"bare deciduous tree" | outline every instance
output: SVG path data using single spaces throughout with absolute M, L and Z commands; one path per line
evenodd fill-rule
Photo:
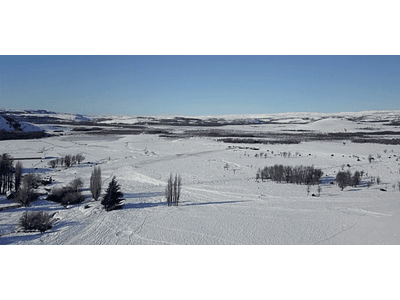
M 171 173 L 167 183 L 167 188 L 166 186 L 165 194 L 167 201 L 168 206 L 169 206 L 173 205 L 178 206 L 179 203 L 181 190 L 182 182 L 181 176 L 176 174 L 174 178 Z
M 15 189 L 16 193 L 19 189 L 21 184 L 22 174 L 22 164 L 19 160 L 16 164 L 15 169 L 14 179 Z

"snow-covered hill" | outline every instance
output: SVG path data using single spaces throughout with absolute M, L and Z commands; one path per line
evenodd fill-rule
M 31 123 L 25 122 L 18 122 L 14 120 L 11 121 L 4 118 L 5 117 L 0 116 L 0 131 L 3 130 L 7 132 L 19 131 L 26 132 L 36 132 L 41 131 L 43 130 L 39 127 Z

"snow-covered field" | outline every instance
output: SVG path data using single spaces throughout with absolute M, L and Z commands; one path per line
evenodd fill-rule
M 400 244 L 400 193 L 397 183 L 400 179 L 399 168 L 400 145 L 356 144 L 337 142 L 312 142 L 290 145 L 257 145 L 259 151 L 235 147 L 247 145 L 221 143 L 209 138 L 166 139 L 153 135 L 100 136 L 80 135 L 70 135 L 33 140 L 0 141 L 0 153 L 8 153 L 16 158 L 39 157 L 53 158 L 68 154 L 82 153 L 86 158 L 83 164 L 67 169 L 63 168 L 49 169 L 48 159 L 22 161 L 24 172 L 37 172 L 55 179 L 53 186 L 62 186 L 79 177 L 84 181 L 85 202 L 66 209 L 58 204 L 40 199 L 27 208 L 9 209 L 0 212 L 0 244 L 76 244 L 81 245 L 118 244 L 201 245 L 215 244 L 224 245 L 257 245 L 374 244 Z M 309 196 L 304 185 L 255 181 L 257 168 L 275 164 L 292 165 L 313 165 L 324 170 L 321 197 L 312 197 L 311 193 L 317 194 L 317 186 L 312 187 Z M 105 212 L 99 202 L 92 201 L 89 189 L 89 178 L 94 164 L 101 166 L 104 190 L 114 175 L 120 184 L 126 200 L 122 210 Z M 58 220 L 54 228 L 42 234 L 17 232 L 16 225 L 23 211 L 42 210 L 53 213 Z M 382 179 L 382 184 L 369 187 L 364 184 L 356 188 L 348 187 L 342 192 L 337 185 L 329 184 L 343 165 L 353 172 L 357 170 Z M 181 202 L 178 207 L 167 207 L 164 195 L 165 186 L 170 173 L 181 175 L 183 180 Z M 2 196 L 0 207 L 13 203 Z M 278 154 L 285 151 L 292 153 L 291 157 L 285 158 Z M 254 157 L 262 152 L 268 154 L 267 158 Z M 376 158 L 370 164 L 367 158 L 370 153 Z

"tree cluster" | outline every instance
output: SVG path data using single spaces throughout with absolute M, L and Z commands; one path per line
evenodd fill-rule
M 178 206 L 180 197 L 182 182 L 181 176 L 176 174 L 174 178 L 171 172 L 167 185 L 165 192 L 165 198 L 166 196 L 168 206 Z
M 14 186 L 14 171 L 13 160 L 12 158 L 9 154 L 5 153 L 0 156 L 0 194 L 4 194 L 8 191 L 12 190 Z
M 302 184 L 311 185 L 318 184 L 323 174 L 322 170 L 314 167 L 315 166 L 287 166 L 279 165 L 275 164 L 274 166 L 267 166 L 262 169 L 258 169 L 256 176 L 256 180 L 260 179 L 263 181 L 269 179 L 273 181 L 279 182 L 283 182 L 297 184 Z
M 53 188 L 47 198 L 47 200 L 59 203 L 64 206 L 81 203 L 84 199 L 84 197 L 81 192 L 81 190 L 83 186 L 83 181 L 79 178 L 77 178 L 70 182 L 67 186 L 58 188 L 58 187 Z
M 55 168 L 55 167 L 59 166 L 63 167 L 64 166 L 68 168 L 74 165 L 79 164 L 86 158 L 81 154 L 77 154 L 75 155 L 66 155 L 49 161 L 48 163 L 51 168 Z
M 345 187 L 350 186 L 354 186 L 354 187 L 360 184 L 362 175 L 359 171 L 355 171 L 355 172 L 353 175 L 350 170 L 346 170 L 348 171 L 339 171 L 336 176 L 335 180 L 342 191 Z

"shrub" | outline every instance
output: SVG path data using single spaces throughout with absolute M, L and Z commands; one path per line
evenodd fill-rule
M 97 201 L 101 193 L 101 171 L 100 167 L 94 167 L 94 169 L 92 172 L 90 179 L 90 190 L 93 198 Z
M 182 181 L 181 176 L 176 174 L 174 179 L 171 173 L 167 183 L 167 188 L 166 186 L 165 194 L 167 201 L 168 206 L 174 205 L 177 206 L 179 202 L 181 189 Z
M 39 183 L 40 177 L 38 174 L 34 174 L 30 173 L 26 175 L 25 175 L 22 180 L 22 185 L 18 190 L 14 198 L 14 202 L 20 204 L 25 207 L 28 207 L 32 201 L 36 200 L 39 196 L 34 193 L 34 189 L 38 187 Z
M 24 212 L 18 223 L 19 227 L 25 231 L 37 230 L 41 232 L 42 233 L 47 230 L 51 229 L 53 226 L 53 216 L 42 211 L 37 211 L 39 212 Z
M 55 168 L 58 164 L 58 159 L 52 159 L 54 160 L 50 160 L 48 163 L 48 164 L 51 168 Z
M 123 194 L 120 190 L 120 186 L 115 179 L 115 175 L 109 184 L 109 185 L 105 193 L 105 195 L 101 203 L 104 207 L 106 211 L 116 210 L 122 208 Z
M 29 173 L 23 176 L 23 182 L 29 186 L 30 188 L 34 189 L 38 188 L 42 181 L 41 176 L 42 175 L 33 173 Z
M 86 158 L 81 154 L 77 154 L 76 156 L 76 160 L 78 164 L 79 164 Z
M 33 199 L 33 190 L 28 185 L 24 184 L 23 184 L 21 188 L 19 189 L 14 198 L 14 202 L 19 204 L 25 207 L 28 207 L 32 201 Z
M 70 182 L 68 186 L 59 188 L 53 188 L 47 199 L 47 200 L 59 203 L 64 206 L 81 203 L 84 199 L 84 197 L 81 192 L 81 189 L 83 185 L 83 181 L 79 178 L 77 178 Z

